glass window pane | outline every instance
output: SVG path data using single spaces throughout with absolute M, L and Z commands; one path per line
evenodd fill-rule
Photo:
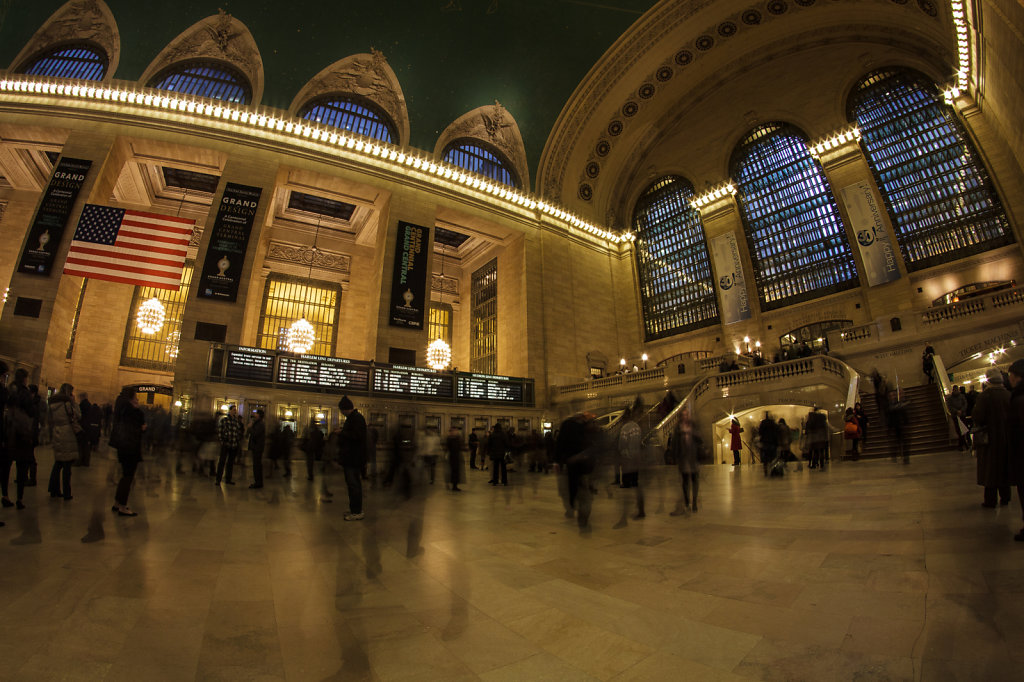
M 472 313 L 470 370 L 478 373 L 497 374 L 497 261 L 494 259 L 472 274 L 471 289 Z
M 303 317 L 313 326 L 315 335 L 314 345 L 308 352 L 316 355 L 333 356 L 335 352 L 335 340 L 341 293 L 341 287 L 336 284 L 272 274 L 267 280 L 258 332 L 257 347 L 288 352 L 288 333 L 292 324 Z
M 166 90 L 244 104 L 251 100 L 251 90 L 246 79 L 237 71 L 226 63 L 203 61 L 191 61 L 178 63 L 164 71 L 150 82 L 151 87 Z
M 862 131 L 861 144 L 886 204 L 908 270 L 914 271 L 1012 243 L 1014 238 L 1000 200 L 974 147 L 954 112 L 943 101 L 933 82 L 921 74 L 908 70 L 882 70 L 870 74 L 855 87 L 849 101 L 849 114 Z
M 452 308 L 449 304 L 431 303 L 429 312 L 428 327 L 428 340 L 433 340 L 439 338 L 443 339 L 450 347 L 452 343 Z
M 54 49 L 36 59 L 24 70 L 24 74 L 64 78 L 72 78 L 97 81 L 102 80 L 105 74 L 108 63 L 106 55 L 100 51 L 92 47 L 81 45 L 72 45 Z
M 378 107 L 371 102 L 342 95 L 333 95 L 326 98 L 321 98 L 306 107 L 300 114 L 301 118 L 341 129 L 389 143 L 394 142 L 397 138 L 394 125 L 390 123 L 388 116 Z
M 704 231 L 699 212 L 689 205 L 694 193 L 692 185 L 680 177 L 666 177 L 653 184 L 638 200 L 634 213 L 635 250 L 646 336 L 647 340 L 659 339 L 685 331 L 714 324 L 720 318 Z
M 789 124 L 771 123 L 759 127 L 746 136 L 733 153 L 731 172 L 738 189 L 738 200 L 753 263 L 758 294 L 762 310 L 771 310 L 855 287 L 859 284 L 853 257 L 832 191 L 821 167 L 808 151 L 806 135 Z
M 443 161 L 484 176 L 503 184 L 518 188 L 519 182 L 510 165 L 494 150 L 487 148 L 481 143 L 473 141 L 463 141 L 449 145 L 443 155 Z
M 181 334 L 181 325 L 185 303 L 193 271 L 193 263 L 186 263 L 183 268 L 180 286 L 177 291 L 167 289 L 148 287 L 135 287 L 135 291 L 130 315 L 128 319 L 123 346 L 121 364 L 126 366 L 165 371 L 174 371 Z M 141 304 L 155 297 L 165 306 L 165 320 L 162 328 L 154 334 L 143 334 L 137 325 L 136 318 Z

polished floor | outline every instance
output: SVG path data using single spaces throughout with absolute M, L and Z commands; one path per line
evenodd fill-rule
M 947 453 L 916 458 L 908 467 L 882 460 L 835 464 L 828 472 L 792 472 L 783 479 L 766 479 L 754 467 L 705 466 L 697 514 L 672 516 L 678 480 L 671 469 L 648 492 L 648 518 L 615 529 L 627 499 L 619 488 L 598 491 L 589 534 L 564 517 L 553 475 L 513 474 L 509 488 L 493 488 L 474 470 L 463 493 L 447 493 L 440 477 L 420 499 L 397 506 L 391 492 L 369 490 L 365 522 L 348 522 L 341 474 L 327 476 L 335 501 L 328 504 L 321 480 L 271 478 L 263 491 L 247 490 L 243 469 L 238 485 L 219 488 L 197 474 L 170 475 L 152 464 L 131 495 L 139 518 L 119 518 L 111 513 L 111 462 L 101 456 L 89 469 L 74 469 L 74 501 L 50 500 L 43 486 L 29 490 L 26 510 L 3 509 L 0 533 L 0 678 L 12 680 L 395 680 L 399 679 L 570 680 L 1021 680 L 1024 657 L 1024 545 L 1011 539 L 1021 525 L 1020 505 L 982 510 L 970 455 Z M 41 472 L 49 472 L 50 453 L 40 448 Z

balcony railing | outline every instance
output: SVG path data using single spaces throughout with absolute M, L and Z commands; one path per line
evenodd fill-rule
M 1024 289 L 1014 288 L 977 298 L 965 300 L 939 307 L 928 309 L 922 313 L 922 321 L 924 325 L 932 325 L 945 321 L 962 320 L 990 310 L 995 310 L 1024 303 Z

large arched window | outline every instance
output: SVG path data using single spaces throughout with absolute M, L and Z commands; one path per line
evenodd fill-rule
M 933 82 L 920 73 L 901 69 L 886 69 L 869 74 L 852 91 L 848 104 L 848 115 L 860 128 L 862 145 L 878 186 L 885 200 L 908 270 L 918 270 L 1011 243 L 1014 237 L 1001 203 L 978 155 L 965 131 L 949 106 L 944 103 Z
M 447 162 L 471 172 L 479 174 L 506 185 L 519 188 L 519 181 L 510 164 L 498 151 L 477 140 L 460 139 L 454 141 L 447 146 L 442 155 L 443 161 Z
M 349 131 L 385 142 L 392 143 L 397 139 L 396 128 L 387 115 L 377 106 L 368 100 L 345 95 L 335 94 L 316 99 L 304 107 L 299 114 L 302 118 Z
M 782 123 L 769 123 L 756 128 L 743 139 L 733 153 L 730 166 L 732 176 L 738 189 L 738 199 L 754 268 L 759 299 L 763 310 L 770 310 L 859 286 L 855 263 L 831 188 L 819 163 L 809 154 L 806 136 L 794 126 Z
M 635 252 L 640 285 L 646 340 L 662 338 L 685 331 L 714 324 L 719 316 L 706 240 L 699 212 L 689 204 L 695 194 L 692 185 L 682 178 L 670 176 L 657 181 L 640 196 L 634 212 L 633 228 L 637 238 Z
M 93 46 L 82 44 L 75 44 L 52 48 L 35 59 L 23 70 L 24 74 L 63 78 L 72 78 L 97 81 L 102 80 L 105 75 L 108 64 L 108 59 L 105 53 Z
M 151 80 L 149 85 L 159 89 L 217 99 L 224 101 L 245 104 L 251 100 L 252 89 L 247 80 L 241 73 L 226 63 L 202 60 L 175 63 L 161 72 Z

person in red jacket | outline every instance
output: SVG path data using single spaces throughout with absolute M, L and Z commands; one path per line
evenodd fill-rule
M 730 449 L 732 450 L 734 459 L 733 466 L 741 466 L 741 456 L 742 444 L 740 434 L 744 431 L 737 419 L 733 417 L 729 430 L 731 437 Z

